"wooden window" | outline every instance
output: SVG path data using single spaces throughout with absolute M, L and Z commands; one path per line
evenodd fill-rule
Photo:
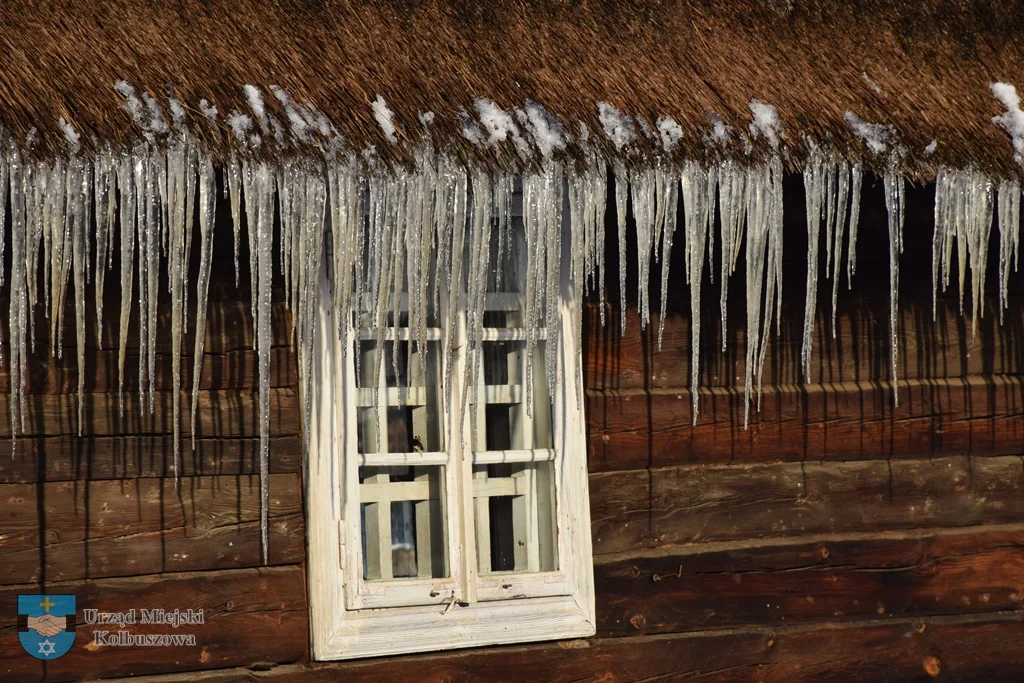
M 525 246 L 521 219 L 515 218 L 509 258 L 495 260 L 505 268 L 500 288 L 495 277 L 486 294 L 481 349 L 474 355 L 466 350 L 466 310 L 458 309 L 453 330 L 445 329 L 446 310 L 429 323 L 424 344 L 410 344 L 406 295 L 389 319 L 381 348 L 365 314 L 355 316 L 353 353 L 343 353 L 330 306 L 330 277 L 321 278 L 321 308 L 314 353 L 314 380 L 306 386 L 313 402 L 308 479 L 310 605 L 313 652 L 316 659 L 340 659 L 592 635 L 595 631 L 592 563 L 582 398 L 577 396 L 578 349 L 573 331 L 574 286 L 565 274 L 561 283 L 557 386 L 553 396 L 549 392 L 543 355 L 548 334 L 543 330 L 530 352 L 522 302 L 525 279 Z M 446 372 L 445 339 L 454 339 L 451 370 Z M 453 397 L 446 402 L 441 387 L 449 376 Z

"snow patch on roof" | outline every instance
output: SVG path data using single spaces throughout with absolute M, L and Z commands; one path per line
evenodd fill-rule
M 422 126 L 425 128 L 432 124 L 435 118 L 435 114 L 432 111 L 422 112 L 417 116 Z
M 936 151 L 937 147 L 937 140 L 934 139 L 925 147 L 924 152 L 925 155 L 930 155 Z
M 607 102 L 598 102 L 599 117 L 607 138 L 613 142 L 618 152 L 635 139 L 636 135 L 634 125 L 631 119 Z
M 172 96 L 169 101 L 173 125 L 176 129 L 180 130 L 184 124 L 184 120 L 186 116 L 185 110 L 181 102 Z
M 204 98 L 199 100 L 199 107 L 202 114 L 212 121 L 215 121 L 219 113 L 217 107 L 211 104 Z
M 258 120 L 263 122 L 266 117 L 264 100 L 261 92 L 256 86 L 249 84 L 245 84 L 243 89 L 247 102 Z
M 59 124 L 64 134 L 66 142 L 73 152 L 77 152 L 80 146 L 80 135 L 68 121 L 63 117 L 59 117 Z
M 133 87 L 124 80 L 118 80 L 115 84 L 115 88 L 125 99 L 124 107 L 129 113 L 136 124 L 144 128 L 146 119 L 144 107 L 141 101 L 137 96 Z
M 872 79 L 868 75 L 866 71 L 862 71 L 861 76 L 862 81 L 867 84 L 870 89 L 877 94 L 882 94 L 882 90 L 878 84 Z
M 749 106 L 754 118 L 753 122 L 749 125 L 749 129 L 753 137 L 765 137 L 773 149 L 778 149 L 782 132 L 782 127 L 780 118 L 775 107 L 769 104 L 763 103 L 755 98 L 750 101 Z
M 247 135 L 252 128 L 253 124 L 251 117 L 237 112 L 231 112 L 227 119 L 227 124 L 239 141 L 244 143 L 248 139 Z
M 895 141 L 895 132 L 891 125 L 877 124 L 865 122 L 852 112 L 848 111 L 844 114 L 844 119 L 857 137 L 861 138 L 872 152 L 877 154 L 885 152 Z
M 712 128 L 710 134 L 710 140 L 724 146 L 729 142 L 731 134 L 731 128 L 717 113 L 711 112 L 709 118 L 712 124 Z
M 386 101 L 379 93 L 371 103 L 374 116 L 388 140 L 393 144 L 398 143 L 397 134 L 397 128 L 393 122 L 394 112 L 388 107 Z
M 569 136 L 561 122 L 538 103 L 527 101 L 526 106 L 526 116 L 530 131 L 538 148 L 544 157 L 550 157 L 554 152 L 565 148 L 569 140 Z
M 677 145 L 683 134 L 682 127 L 670 117 L 660 117 L 657 123 L 663 147 L 666 152 L 671 152 Z
M 1010 84 L 998 82 L 990 84 L 990 89 L 993 95 L 1007 109 L 1005 113 L 992 119 L 993 123 L 1000 125 L 1009 133 L 1011 137 L 1017 163 L 1024 166 L 1024 112 L 1020 107 L 1020 99 L 1014 86 Z
M 481 147 L 485 146 L 485 137 L 477 122 L 472 119 L 464 109 L 461 109 L 455 113 L 455 117 L 460 123 L 463 137 L 476 146 Z

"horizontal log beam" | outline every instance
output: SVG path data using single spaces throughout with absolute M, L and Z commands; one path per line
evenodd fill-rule
M 1024 464 L 1019 456 L 977 458 L 955 457 L 914 460 L 890 460 L 689 466 L 591 474 L 589 481 L 594 555 L 729 540 L 896 529 L 955 527 L 1024 522 Z
M 691 547 L 596 564 L 595 570 L 599 635 L 614 636 L 679 632 L 752 625 L 779 626 L 816 621 L 828 622 L 885 617 L 912 617 L 1019 609 L 1024 602 L 1024 524 L 954 530 L 894 532 L 760 542 L 728 544 L 727 549 Z
M 227 667 L 267 665 L 301 660 L 308 652 L 308 627 L 304 572 L 300 566 L 184 574 L 167 574 L 118 579 L 17 586 L 0 588 L 0 679 L 8 683 L 35 681 L 59 681 L 191 671 Z M 45 663 L 24 653 L 17 639 L 17 594 L 43 592 L 75 594 L 78 612 L 76 643 L 60 660 Z M 205 623 L 178 626 L 136 624 L 125 629 L 138 634 L 193 634 L 196 646 L 144 647 L 101 646 L 94 641 L 95 631 L 118 631 L 118 626 L 85 623 L 84 608 L 108 612 L 121 612 L 135 608 L 138 614 L 142 609 L 203 610 Z
M 58 481 L 124 479 L 147 477 L 173 477 L 173 437 L 169 435 L 153 436 L 125 436 L 89 437 L 64 436 L 28 438 L 20 436 L 13 444 L 13 454 L 0 457 L 0 483 L 34 483 L 40 481 Z M 182 433 L 180 445 L 180 476 L 253 474 L 259 472 L 259 452 L 260 442 L 258 438 L 197 438 L 193 449 L 191 437 Z M 303 454 L 301 437 L 297 435 L 270 438 L 269 464 L 271 473 L 300 472 Z
M 686 463 L 843 460 L 910 456 L 914 457 L 965 454 L 983 455 L 1024 453 L 1024 376 L 991 376 L 899 382 L 900 405 L 894 408 L 890 384 L 864 382 L 768 387 L 762 395 L 760 412 L 751 404 L 749 428 L 744 428 L 744 397 L 742 389 L 701 389 L 697 425 L 693 427 L 690 391 L 666 389 L 590 393 L 586 399 L 590 472 L 667 466 Z
M 87 394 L 83 397 L 82 436 L 101 436 L 122 435 L 129 436 L 170 434 L 173 430 L 172 392 L 158 392 L 154 396 L 155 409 L 150 413 L 148 392 L 145 407 L 141 406 L 139 392 L 125 392 L 122 415 L 117 393 Z M 259 435 L 258 394 L 253 391 L 220 390 L 199 392 L 196 428 L 196 437 L 253 437 Z M 18 437 L 79 435 L 78 398 L 74 393 L 27 396 L 24 431 L 19 429 Z M 301 434 L 298 393 L 292 388 L 270 389 L 270 433 L 276 437 Z M 184 441 L 189 438 L 191 392 L 181 391 L 180 396 L 180 432 Z M 9 420 L 0 418 L 0 439 L 9 439 L 11 433 Z M 8 415 L 11 396 L 0 394 L 0 415 Z
M 253 566 L 260 565 L 260 487 L 257 475 L 236 476 L 182 477 L 177 483 L 172 479 L 147 479 L 0 485 L 0 556 L 0 584 L 21 584 Z M 272 564 L 298 563 L 304 559 L 305 545 L 300 476 L 294 473 L 269 476 L 270 560 Z
M 204 683 L 309 683 L 381 681 L 471 681 L 504 678 L 514 671 L 516 680 L 542 680 L 557 683 L 585 680 L 618 681 L 663 680 L 692 680 L 707 683 L 743 682 L 786 683 L 833 681 L 911 683 L 940 677 L 945 681 L 1018 682 L 1024 674 L 1024 652 L 1017 646 L 1024 636 L 1024 615 L 1014 611 L 987 615 L 854 622 L 836 627 L 811 626 L 785 629 L 739 629 L 726 632 L 569 641 L 524 647 L 478 649 L 474 651 L 340 663 L 282 665 L 265 671 L 239 669 L 131 680 L 143 683 L 182 683 L 189 680 Z

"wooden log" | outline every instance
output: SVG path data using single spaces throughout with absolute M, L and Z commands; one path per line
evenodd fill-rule
M 249 348 L 221 353 L 205 353 L 200 378 L 200 390 L 258 388 L 258 360 L 256 352 Z M 60 358 L 51 357 L 48 349 L 39 349 L 30 358 L 26 394 L 77 393 L 79 371 L 75 352 L 67 352 Z M 118 392 L 119 387 L 119 359 L 117 350 L 98 350 L 90 348 L 86 350 L 84 391 L 90 393 Z M 297 386 L 295 353 L 291 347 L 283 346 L 272 349 L 270 382 L 273 387 Z M 155 388 L 160 391 L 172 389 L 173 376 L 172 355 L 161 353 L 156 356 Z M 137 348 L 126 354 L 123 381 L 124 391 L 138 391 L 140 370 Z M 193 365 L 192 346 L 183 349 L 180 370 L 180 387 L 190 392 L 192 387 Z M 8 393 L 6 366 L 0 374 L 0 392 Z M 0 350 L 7 358 L 8 348 Z
M 254 348 L 255 343 L 250 302 L 237 297 L 211 298 L 207 314 L 207 323 L 204 340 L 205 353 L 221 353 Z M 86 315 L 87 347 L 117 351 L 120 341 L 119 300 L 109 298 L 105 301 L 103 327 L 97 340 L 95 311 L 91 295 L 87 298 Z M 291 317 L 286 304 L 276 295 L 271 307 L 271 341 L 273 346 L 287 346 L 292 342 Z M 169 354 L 171 350 L 171 314 L 169 305 L 158 306 L 156 352 Z M 50 322 L 42 305 L 35 308 L 35 343 L 37 349 L 49 351 L 51 347 Z M 75 317 L 74 303 L 69 297 L 64 314 L 64 328 L 60 343 L 64 354 L 73 353 L 77 343 L 74 332 Z M 134 301 L 126 338 L 127 348 L 138 351 L 139 346 L 139 333 L 138 304 Z M 194 313 L 189 311 L 189 324 L 184 326 L 183 351 L 194 347 Z M 0 298 L 0 310 L 8 311 L 9 298 Z M 9 339 L 5 325 L 4 338 Z
M 1024 349 L 1013 341 L 1024 334 L 1024 299 L 1016 297 L 1000 322 L 996 301 L 989 301 L 974 335 L 970 318 L 959 315 L 957 299 L 941 298 L 935 323 L 932 318 L 931 300 L 911 299 L 900 302 L 899 380 L 948 378 L 979 374 L 1019 374 L 1024 366 Z M 811 375 L 805 378 L 801 366 L 802 318 L 787 310 L 781 335 L 774 332 L 768 341 L 763 376 L 764 386 L 784 384 L 890 380 L 889 303 L 887 298 L 859 298 L 846 302 L 837 316 L 836 334 L 833 338 L 829 311 L 819 310 L 813 334 Z M 605 327 L 601 327 L 598 307 L 590 304 L 584 308 L 583 349 L 585 385 L 591 389 L 615 389 L 689 387 L 691 383 L 691 319 L 677 314 L 666 317 L 660 351 L 658 347 L 658 317 L 641 331 L 639 315 L 635 308 L 626 309 L 626 334 L 620 334 L 620 311 L 607 307 Z M 726 351 L 722 351 L 720 319 L 717 302 L 707 301 L 701 336 L 700 387 L 743 386 L 746 348 L 745 318 L 742 310 L 731 312 Z
M 557 683 L 586 680 L 614 682 L 657 680 L 716 682 L 787 683 L 830 681 L 909 683 L 932 680 L 967 682 L 980 680 L 1013 683 L 1024 677 L 1024 652 L 1017 646 L 1024 635 L 1024 614 L 1003 612 L 989 615 L 862 621 L 831 627 L 816 625 L 783 629 L 740 629 L 715 633 L 698 633 L 564 642 L 354 662 L 286 665 L 259 672 L 243 668 L 145 678 L 143 683 L 256 683 L 326 683 L 335 681 L 397 683 L 411 680 L 455 682 L 506 679 L 512 671 L 516 680 L 541 680 Z
M 166 574 L 150 576 L 0 588 L 0 678 L 6 682 L 25 681 L 66 681 L 100 677 L 129 676 L 240 666 L 255 666 L 298 661 L 308 651 L 308 628 L 304 573 L 300 566 L 184 574 Z M 46 592 L 75 594 L 77 603 L 76 645 L 62 658 L 45 663 L 24 653 L 16 637 L 17 594 Z M 135 609 L 138 618 L 142 609 L 203 610 L 205 623 L 181 625 L 135 624 L 124 629 L 137 634 L 192 634 L 196 646 L 140 647 L 101 646 L 93 635 L 99 631 L 117 632 L 118 626 L 85 623 L 85 608 L 114 613 Z
M 694 466 L 592 474 L 590 478 L 590 502 L 595 555 L 669 546 L 743 539 L 895 529 L 957 527 L 1024 522 L 1024 465 L 1018 456 L 978 458 L 950 457 L 921 460 L 890 460 Z
M 81 433 L 86 436 L 171 434 L 172 430 L 172 392 L 155 392 L 155 409 L 151 414 L 148 406 L 141 406 L 138 392 L 125 392 L 124 409 L 121 415 L 117 393 L 85 394 L 83 401 L 83 421 Z M 196 437 L 250 437 L 259 435 L 258 408 L 258 393 L 222 390 L 201 392 L 199 396 L 196 430 Z M 73 394 L 27 396 L 24 432 L 19 430 L 17 437 L 79 435 L 78 396 Z M 301 434 L 298 398 L 293 388 L 277 388 L 270 391 L 270 429 L 273 436 Z M 182 391 L 180 395 L 181 407 L 180 430 L 183 445 L 189 437 L 190 392 Z M 9 420 L 0 419 L 0 450 L 11 435 Z M 0 395 L 0 416 L 9 414 L 10 395 Z
M 590 472 L 692 463 L 871 459 L 881 457 L 1012 454 L 1024 453 L 1024 377 L 993 376 L 935 380 L 917 380 L 899 383 L 900 406 L 893 407 L 891 386 L 885 383 L 842 383 L 767 388 L 762 396 L 760 413 L 751 405 L 749 427 L 744 429 L 743 389 L 702 389 L 697 426 L 692 426 L 692 404 L 689 390 L 671 389 L 590 393 L 586 399 Z
M 2 523 L 0 584 L 20 584 L 250 566 L 260 565 L 260 489 L 258 475 L 235 476 L 182 477 L 176 485 L 173 479 L 145 479 L 0 485 L 0 519 Z M 300 563 L 306 553 L 299 474 L 272 474 L 269 479 L 270 563 L 275 564 Z
M 173 437 L 168 435 L 156 436 L 125 436 L 89 437 L 61 436 L 55 437 L 19 438 L 15 441 L 13 457 L 0 457 L 0 483 L 34 483 L 40 481 L 63 481 L 117 479 L 131 479 L 143 477 L 173 477 Z M 259 438 L 197 438 L 194 450 L 190 436 L 182 434 L 180 449 L 180 476 L 252 474 L 259 472 Z M 297 435 L 270 438 L 269 466 L 272 473 L 300 472 L 303 454 L 301 437 Z
M 749 541 L 674 549 L 598 564 L 595 571 L 599 635 L 615 636 L 693 631 L 759 624 L 774 627 L 815 621 L 827 622 L 884 617 L 909 617 L 1019 609 L 1024 601 L 1021 579 L 1024 574 L 1024 524 L 952 530 L 888 532 L 823 537 L 819 539 L 793 538 L 771 542 Z

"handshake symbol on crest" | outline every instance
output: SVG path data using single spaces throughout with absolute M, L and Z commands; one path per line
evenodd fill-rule
M 36 617 L 29 616 L 26 623 L 30 629 L 34 630 L 44 637 L 51 637 L 56 635 L 67 628 L 67 621 L 66 617 L 60 617 L 49 614 L 44 614 Z

